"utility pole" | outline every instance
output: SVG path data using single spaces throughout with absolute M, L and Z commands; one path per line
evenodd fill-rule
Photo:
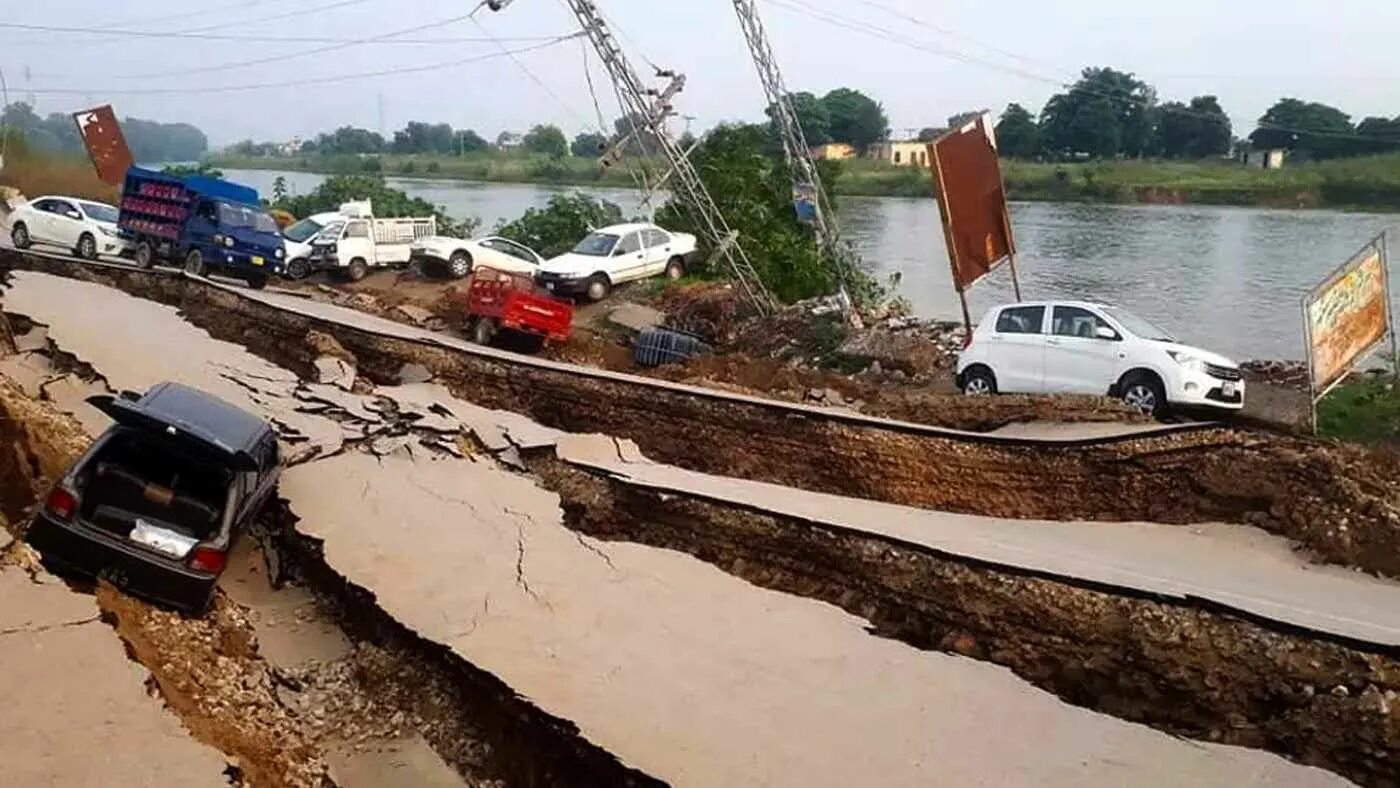
M 742 246 L 734 241 L 736 234 L 729 226 L 693 166 L 666 129 L 666 120 L 673 112 L 671 101 L 684 87 L 685 75 L 658 69 L 657 77 L 670 79 L 669 86 L 659 91 L 646 87 L 609 31 L 593 0 L 565 0 L 605 67 L 623 104 L 622 108 L 634 125 L 634 135 L 640 137 L 647 131 L 670 165 L 677 195 L 687 202 L 705 229 L 707 237 L 723 255 L 742 294 L 760 313 L 769 314 L 775 307 L 775 301 L 758 276 Z M 487 5 L 496 11 L 512 0 L 497 0 Z
M 792 176 L 795 195 L 811 194 L 814 211 L 810 221 L 818 244 L 835 265 L 841 300 L 849 314 L 851 305 L 847 287 L 855 262 L 853 253 L 841 240 L 836 218 L 797 116 L 758 12 L 755 0 L 733 0 L 733 4 L 768 101 L 774 115 L 774 122 L 783 144 L 784 156 Z

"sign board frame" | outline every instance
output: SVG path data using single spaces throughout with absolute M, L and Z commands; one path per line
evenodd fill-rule
M 1396 376 L 1400 376 L 1400 340 L 1398 340 L 1392 307 L 1387 233 L 1383 232 L 1364 246 L 1305 295 L 1301 301 L 1310 401 L 1310 423 L 1315 434 L 1317 427 L 1317 403 L 1348 377 L 1357 364 L 1389 340 L 1392 362 Z M 1366 264 L 1373 256 L 1379 259 L 1385 330 L 1380 337 L 1354 354 L 1339 366 L 1334 377 L 1318 387 L 1316 363 L 1314 356 L 1314 336 L 1310 307 L 1348 274 Z
M 1001 168 L 994 131 L 989 112 L 983 114 L 929 143 L 926 147 L 947 248 L 953 282 L 960 299 L 964 320 L 969 333 L 973 328 L 965 292 L 975 281 L 1005 263 L 1010 263 L 1014 293 L 1017 302 L 1022 300 L 1017 261 L 1017 248 L 1009 216 L 1004 177 Z M 988 263 L 986 270 L 970 281 L 962 282 L 961 249 L 958 240 L 956 211 L 965 211 L 970 198 L 951 199 L 948 189 L 945 158 L 939 147 L 961 137 L 978 131 L 991 150 L 991 166 L 995 173 L 995 196 L 999 197 L 999 214 L 995 220 L 1006 245 L 1004 256 Z M 990 249 L 992 239 L 990 235 L 987 241 Z
M 111 105 L 107 104 L 71 113 L 80 138 L 84 143 L 99 179 L 111 185 L 119 185 L 123 183 L 127 170 L 134 166 L 134 159 Z

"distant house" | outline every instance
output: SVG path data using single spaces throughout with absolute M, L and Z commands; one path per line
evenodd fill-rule
M 299 137 L 294 137 L 291 141 L 276 144 L 275 155 L 286 156 L 292 156 L 298 154 L 301 150 L 304 143 Z
M 1275 170 L 1283 168 L 1287 153 L 1286 149 L 1264 149 L 1260 150 L 1249 150 L 1244 154 L 1243 161 L 1245 165 L 1254 168 Z
M 502 132 L 497 138 L 496 143 L 498 148 L 505 150 L 513 150 L 523 146 L 523 136 L 519 134 L 511 132 Z
M 814 160 L 843 160 L 853 158 L 857 155 L 854 147 L 845 143 L 828 143 L 812 147 L 809 153 Z
M 902 141 L 887 141 L 874 144 L 867 151 L 868 158 L 886 161 L 897 166 L 917 166 L 924 167 L 929 165 L 927 150 L 927 143 L 916 140 L 904 140 Z

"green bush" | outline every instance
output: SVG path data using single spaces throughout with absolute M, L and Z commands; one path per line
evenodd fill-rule
M 561 254 L 569 250 L 594 229 L 622 221 L 621 209 L 615 204 L 579 193 L 553 195 L 544 209 L 530 208 L 518 219 L 498 225 L 494 233 L 528 246 L 547 258 Z
M 409 159 L 404 161 L 400 164 L 399 173 L 408 175 L 413 174 L 417 171 L 417 166 L 415 160 Z
M 304 195 L 289 196 L 273 203 L 271 207 L 287 211 L 297 217 L 304 217 L 317 213 L 337 211 L 342 203 L 371 199 L 376 216 L 382 217 L 435 216 L 440 234 L 470 237 L 479 229 L 480 219 L 470 218 L 458 221 L 448 216 L 442 208 L 420 198 L 409 197 L 405 192 L 388 187 L 381 176 L 369 175 L 337 175 L 329 178 L 314 190 Z

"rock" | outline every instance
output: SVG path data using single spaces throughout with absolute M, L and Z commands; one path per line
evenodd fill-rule
M 866 371 L 868 374 L 877 376 L 883 373 L 883 368 L 880 361 L 877 360 L 872 362 Z
M 920 331 L 902 331 L 898 333 L 883 329 L 873 329 L 853 333 L 834 353 L 837 358 L 855 362 L 880 363 L 882 369 L 903 371 L 910 374 L 933 371 L 950 363 L 950 354 L 941 343 Z
M 331 335 L 317 331 L 312 331 L 307 334 L 306 344 L 322 356 L 332 356 L 345 360 L 353 365 L 357 365 L 357 359 L 349 352 Z
M 432 312 L 421 307 L 410 304 L 401 304 L 393 308 L 394 313 L 407 319 L 415 325 L 422 327 L 426 326 L 429 322 L 436 319 Z
M 433 378 L 432 374 L 424 365 L 413 363 L 405 363 L 400 369 L 398 373 L 398 379 L 400 384 L 413 384 L 429 382 Z
M 357 375 L 357 371 L 355 366 L 344 359 L 333 356 L 321 356 L 315 360 L 314 365 L 316 367 L 318 383 L 332 385 L 349 392 L 353 388 Z
M 609 312 L 607 316 L 608 322 L 638 332 L 648 328 L 660 326 L 665 322 L 666 316 L 663 312 L 640 304 L 630 303 L 624 303 Z

